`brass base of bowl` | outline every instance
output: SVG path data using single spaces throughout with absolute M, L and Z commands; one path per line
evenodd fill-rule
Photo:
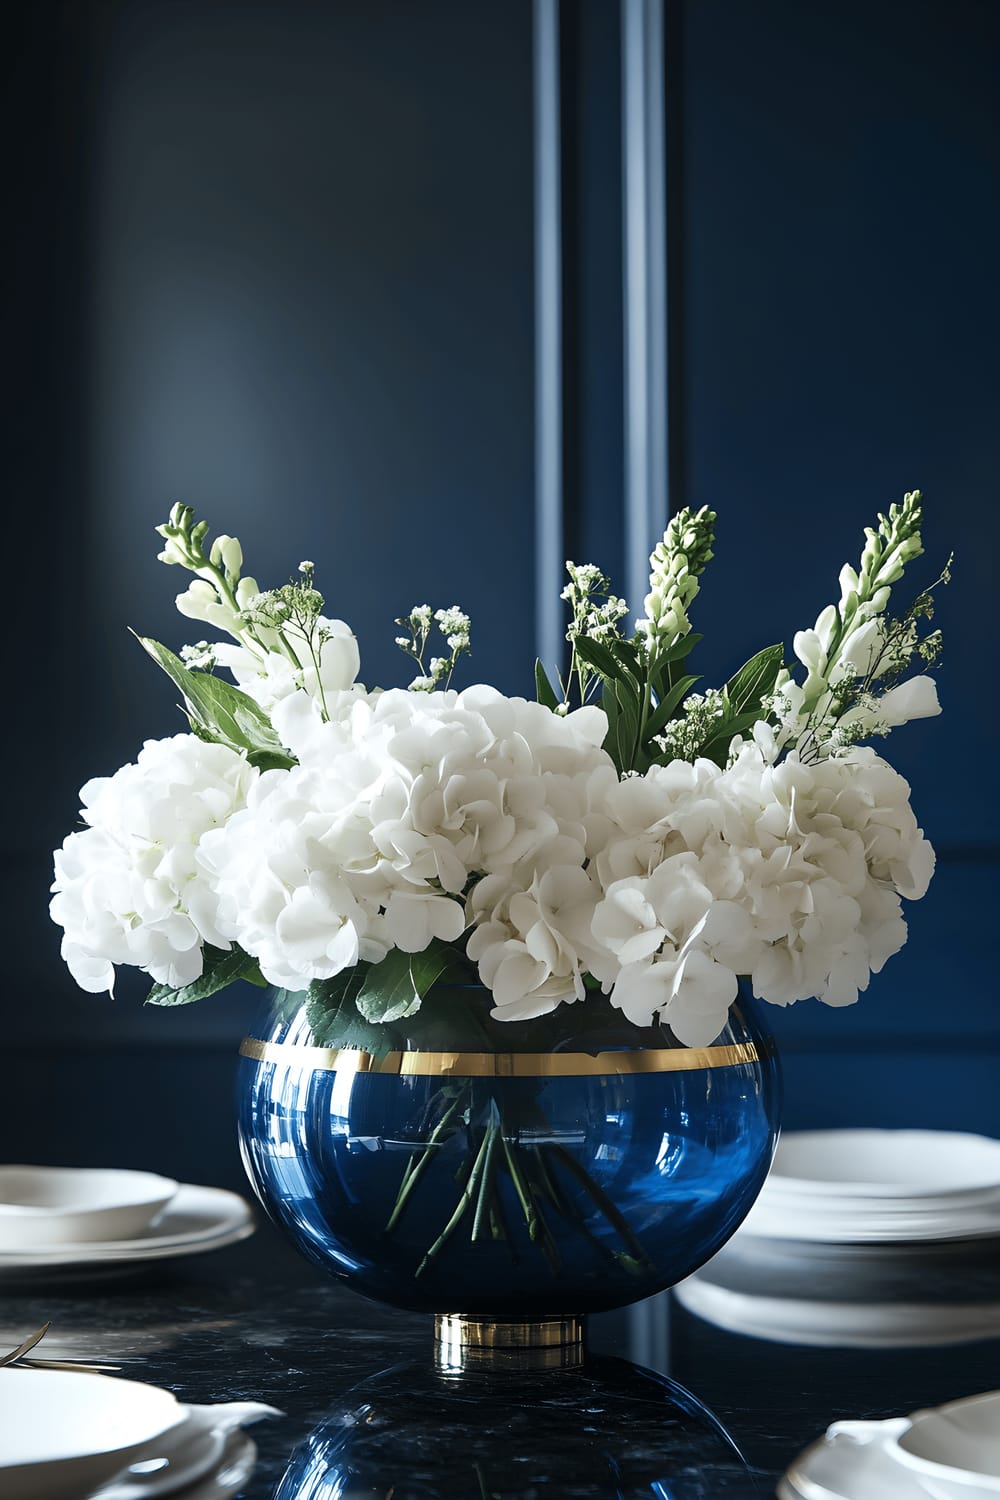
M 584 1319 L 574 1316 L 523 1321 L 440 1313 L 435 1319 L 435 1361 L 437 1369 L 443 1373 L 459 1373 L 472 1369 L 542 1370 L 575 1368 L 582 1364 L 584 1355 Z

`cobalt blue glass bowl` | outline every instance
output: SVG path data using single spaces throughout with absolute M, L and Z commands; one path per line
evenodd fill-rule
M 408 1309 L 483 1319 L 545 1319 L 608 1310 L 654 1294 L 691 1274 L 723 1244 L 745 1217 L 765 1180 L 776 1140 L 781 1089 L 776 1056 L 751 1000 L 732 1009 L 727 1027 L 707 1049 L 681 1048 L 666 1031 L 639 1031 L 608 1005 L 606 1023 L 581 1044 L 570 1005 L 547 1019 L 546 1050 L 395 1051 L 382 1055 L 316 1043 L 304 1005 L 287 997 L 242 1045 L 238 1090 L 241 1149 L 248 1176 L 265 1209 L 309 1258 L 367 1297 Z M 488 993 L 468 989 L 488 1015 Z

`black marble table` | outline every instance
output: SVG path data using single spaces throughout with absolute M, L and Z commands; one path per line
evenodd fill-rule
M 0 1347 L 9 1347 L 48 1318 L 53 1324 L 45 1349 L 52 1356 L 113 1360 L 130 1377 L 165 1385 L 186 1401 L 261 1400 L 287 1414 L 253 1429 L 261 1457 L 244 1495 L 253 1500 L 423 1500 L 427 1497 L 469 1496 L 471 1500 L 700 1500 L 773 1495 L 775 1480 L 795 1454 L 836 1418 L 885 1416 L 1000 1386 L 1000 1340 L 888 1351 L 799 1348 L 728 1334 L 690 1315 L 668 1296 L 591 1321 L 590 1360 L 581 1371 L 446 1377 L 433 1370 L 430 1320 L 366 1302 L 312 1269 L 264 1223 L 254 1239 L 230 1250 L 164 1264 L 131 1279 L 0 1289 Z M 658 1370 L 677 1386 L 653 1379 L 635 1364 Z

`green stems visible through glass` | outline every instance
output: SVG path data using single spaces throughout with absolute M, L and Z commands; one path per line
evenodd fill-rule
M 637 1275 L 650 1267 L 649 1258 L 618 1206 L 568 1148 L 552 1140 L 524 1146 L 495 1096 L 477 1100 L 475 1083 L 471 1079 L 437 1098 L 445 1101 L 440 1117 L 409 1157 L 385 1231 L 395 1233 L 407 1208 L 413 1203 L 431 1165 L 449 1144 L 465 1144 L 454 1180 L 458 1194 L 444 1224 L 421 1259 L 415 1275 L 424 1275 L 470 1214 L 469 1237 L 472 1243 L 502 1242 L 515 1264 L 520 1258 L 507 1221 L 504 1203 L 504 1181 L 523 1215 L 528 1241 L 539 1248 L 555 1275 L 562 1266 L 559 1243 L 550 1224 L 550 1215 L 587 1240 L 595 1251 Z M 614 1247 L 589 1221 L 594 1217 L 572 1188 L 577 1187 L 621 1240 L 621 1248 Z

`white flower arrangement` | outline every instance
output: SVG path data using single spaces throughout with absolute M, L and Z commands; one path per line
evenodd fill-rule
M 62 954 L 81 988 L 112 991 L 115 964 L 137 965 L 154 979 L 153 1003 L 185 1003 L 243 977 L 310 995 L 331 1024 L 412 1022 L 430 985 L 443 976 L 488 987 L 495 1021 L 533 1022 L 564 1004 L 593 1005 L 601 992 L 637 1026 L 667 1025 L 682 1044 L 707 1045 L 722 1031 L 742 975 L 761 999 L 783 1006 L 813 995 L 829 1005 L 850 1005 L 907 937 L 901 902 L 925 894 L 934 858 L 910 808 L 908 783 L 864 741 L 908 720 L 940 712 L 932 678 L 906 675 L 914 661 L 934 662 L 941 636 L 920 632 L 933 607 L 927 590 L 899 620 L 888 616 L 890 590 L 920 551 L 920 493 L 911 493 L 867 532 L 860 568 L 841 571 L 841 598 L 793 640 L 801 674 L 788 670 L 780 644 L 759 652 L 722 688 L 694 693 L 686 659 L 697 642 L 688 615 L 713 548 L 714 513 L 682 511 L 654 550 L 643 619 L 625 636 L 626 607 L 596 567 L 568 564 L 571 662 L 557 692 L 536 663 L 537 701 L 506 697 L 488 686 L 451 689 L 452 672 L 470 648 L 469 618 L 458 608 L 417 607 L 395 623 L 418 673 L 407 689 L 368 689 L 358 683 L 360 651 L 348 625 L 325 616 L 312 562 L 301 562 L 297 580 L 266 592 L 243 576 L 239 541 L 220 535 L 206 553 L 207 524 L 179 505 L 162 528 L 162 559 L 195 575 L 176 603 L 183 614 L 226 633 L 231 641 L 185 647 L 179 658 L 152 640 L 142 643 L 184 693 L 192 732 L 145 744 L 135 763 L 82 788 L 84 831 L 72 833 L 56 856 L 52 916 L 63 929 Z M 444 645 L 428 657 L 435 630 Z

